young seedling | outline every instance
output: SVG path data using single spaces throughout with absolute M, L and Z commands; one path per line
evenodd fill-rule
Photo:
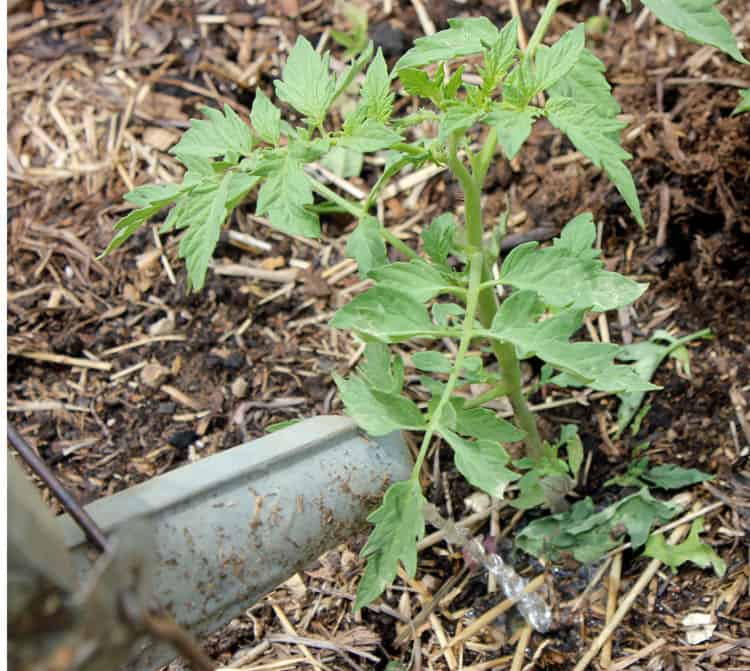
M 396 576 L 399 561 L 411 577 L 417 568 L 417 541 L 424 535 L 424 499 L 419 475 L 434 438 L 439 437 L 452 448 L 456 467 L 472 485 L 498 498 L 514 482 L 519 494 L 510 503 L 521 509 L 547 505 L 554 514 L 518 537 L 524 550 L 544 554 L 553 535 L 556 548 L 575 547 L 581 560 L 591 560 L 612 548 L 612 524 L 625 525 L 635 548 L 644 544 L 653 525 L 673 517 L 675 508 L 653 498 L 646 487 L 597 514 L 590 499 L 570 509 L 565 497 L 575 485 L 583 462 L 583 448 L 574 427 L 564 426 L 557 442 L 543 441 L 522 389 L 520 361 L 534 356 L 545 362 L 543 383 L 561 386 L 583 386 L 610 393 L 637 394 L 657 388 L 630 366 L 616 363 L 617 345 L 574 340 L 587 313 L 619 309 L 635 301 L 647 287 L 605 268 L 595 244 L 596 232 L 592 216 L 584 212 L 568 222 L 550 247 L 526 242 L 499 259 L 507 215 L 492 227 L 483 215 L 481 196 L 493 162 L 516 157 L 539 119 L 546 119 L 610 179 L 639 225 L 644 223 L 634 182 L 625 162 L 631 157 L 620 144 L 620 108 L 604 75 L 604 66 L 585 45 L 584 25 L 577 25 L 549 47 L 542 42 L 559 2 L 550 0 L 524 51 L 518 50 L 516 18 L 499 28 L 485 18 L 452 18 L 447 29 L 419 40 L 389 71 L 382 53 L 369 45 L 340 76 L 331 74 L 328 55 L 319 55 L 305 38 L 299 37 L 274 88 L 289 118 L 258 88 L 248 125 L 227 105 L 222 112 L 208 107 L 170 151 L 187 167 L 182 184 L 140 186 L 126 196 L 137 207 L 118 223 L 107 254 L 121 245 L 144 223 L 168 205 L 172 206 L 160 232 L 183 231 L 179 252 L 186 262 L 189 288 L 201 289 L 222 227 L 232 211 L 255 189 L 256 214 L 289 235 L 320 236 L 319 212 L 334 209 L 348 213 L 358 221 L 345 249 L 374 285 L 338 311 L 330 324 L 367 342 L 363 364 L 348 377 L 333 375 L 347 412 L 372 436 L 403 429 L 424 434 L 410 479 L 392 484 L 370 519 L 375 526 L 362 552 L 368 563 L 354 604 L 358 609 L 378 597 Z M 436 217 L 423 231 L 421 252 L 406 245 L 371 213 L 387 182 L 402 172 L 427 164 L 445 166 L 461 188 L 464 204 L 462 221 L 449 212 Z M 644 0 L 644 4 L 666 23 L 743 61 L 727 23 L 709 1 Z M 352 202 L 323 183 L 308 166 L 343 150 L 357 154 L 387 151 L 384 169 L 363 202 Z M 328 113 L 339 96 L 361 78 L 358 105 L 339 128 L 331 126 Z M 404 391 L 406 365 L 421 371 L 420 383 L 432 396 L 424 412 Z M 395 88 L 420 99 L 420 106 L 409 116 L 393 118 Z M 516 421 L 505 421 L 483 405 L 503 395 L 509 399 Z M 458 342 L 452 359 L 432 346 L 446 337 Z M 416 350 L 406 363 L 390 345 L 413 342 Z M 523 440 L 524 456 L 513 461 L 503 444 Z M 488 390 L 473 398 L 467 390 L 478 382 Z M 404 258 L 390 262 L 388 245 Z M 426 134 L 413 134 L 415 127 L 432 129 Z

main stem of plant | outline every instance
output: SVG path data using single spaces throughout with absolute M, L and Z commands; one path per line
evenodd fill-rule
M 493 157 L 497 141 L 496 133 L 492 132 L 487 137 L 482 152 L 475 163 L 474 174 L 470 173 L 458 156 L 458 134 L 451 135 L 448 144 L 448 166 L 461 185 L 464 192 L 467 241 L 471 251 L 482 253 L 483 248 L 483 220 L 481 202 L 481 193 L 489 162 Z M 541 440 L 534 415 L 529 408 L 522 390 L 522 385 L 520 365 L 513 344 L 493 341 L 493 350 L 500 368 L 507 395 L 513 407 L 516 418 L 521 429 L 526 433 L 525 442 L 527 455 L 536 461 L 540 459 L 543 453 Z M 489 328 L 497 312 L 497 301 L 492 287 L 488 286 L 479 291 L 478 304 L 480 321 L 485 328 Z M 482 255 L 482 282 L 491 281 L 490 267 Z M 471 319 L 467 311 L 466 319 Z
M 450 401 L 451 395 L 457 384 L 463 365 L 465 357 L 473 337 L 473 329 L 478 306 L 483 265 L 483 256 L 481 250 L 477 250 L 469 255 L 469 283 L 467 291 L 466 311 L 458 348 L 451 373 L 439 399 L 438 403 L 431 416 L 430 421 L 422 441 L 412 474 L 412 479 L 417 479 L 428 450 L 430 442 L 440 423 L 443 410 Z

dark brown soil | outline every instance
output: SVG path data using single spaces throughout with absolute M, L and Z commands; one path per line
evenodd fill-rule
M 229 228 L 254 237 L 261 246 L 244 247 L 226 237 L 216 251 L 217 263 L 242 263 L 273 271 L 298 271 L 273 283 L 210 273 L 204 292 L 188 295 L 175 239 L 163 238 L 161 256 L 150 226 L 116 254 L 97 261 L 125 207 L 121 197 L 135 184 L 179 178 L 179 169 L 166 152 L 200 105 L 229 103 L 247 118 L 255 85 L 269 89 L 289 44 L 301 33 L 315 42 L 326 29 L 347 25 L 330 3 L 171 2 L 17 2 L 9 17 L 8 366 L 9 418 L 84 503 L 263 434 L 271 422 L 342 411 L 329 373 L 347 371 L 356 359 L 357 342 L 325 326 L 332 312 L 349 299 L 358 276 L 338 273 L 350 220 L 325 218 L 320 242 L 293 241 L 251 218 L 254 202 L 244 205 Z M 750 87 L 750 70 L 714 51 L 698 48 L 649 18 L 638 23 L 616 3 L 608 10 L 615 18 L 606 38 L 593 42 L 630 124 L 624 134 L 647 225 L 640 231 L 614 187 L 550 126 L 540 123 L 517 162 L 499 161 L 491 173 L 486 208 L 489 217 L 499 214 L 509 193 L 514 214 L 526 213 L 512 234 L 560 226 L 581 211 L 593 211 L 610 267 L 650 283 L 650 289 L 628 313 L 606 315 L 611 342 L 639 341 L 664 328 L 679 336 L 710 327 L 715 338 L 691 344 L 691 376 L 667 360 L 654 380 L 665 389 L 648 397 L 652 406 L 637 435 L 615 440 L 608 433 L 616 420 L 617 399 L 607 397 L 541 411 L 542 427 L 551 437 L 562 421 L 576 421 L 592 461 L 583 493 L 602 498 L 601 481 L 624 470 L 632 447 L 648 439 L 655 460 L 708 470 L 718 477 L 708 488 L 694 487 L 696 501 L 726 503 L 706 518 L 707 537 L 729 566 L 723 579 L 692 568 L 658 574 L 614 634 L 614 661 L 661 639 L 653 653 L 628 669 L 750 669 L 750 599 L 748 593 L 750 431 L 750 115 L 728 116 L 738 100 L 737 86 Z M 451 668 L 440 649 L 434 622 L 400 648 L 393 643 L 402 626 L 388 612 L 368 610 L 356 620 L 341 593 L 353 594 L 360 571 L 358 538 L 311 570 L 296 604 L 279 592 L 248 610 L 249 616 L 215 637 L 208 648 L 221 666 L 238 650 L 258 643 L 266 630 L 282 631 L 270 604 L 280 600 L 295 626 L 317 598 L 326 606 L 302 635 L 328 636 L 335 630 L 364 637 L 382 663 L 356 659 L 357 668 L 384 668 L 387 660 L 413 661 L 415 668 Z M 541 669 L 570 670 L 603 626 L 606 589 L 598 585 L 584 607 L 548 636 L 533 635 L 526 658 Z M 414 245 L 423 222 L 458 205 L 455 186 L 439 175 L 415 193 L 385 201 L 385 212 Z M 401 582 L 383 602 L 408 618 L 420 612 L 425 597 L 462 568 L 463 559 L 442 544 L 424 553 L 408 597 Z M 392 62 L 422 30 L 412 2 L 394 2 L 392 15 L 384 15 L 382 2 L 370 2 L 370 26 Z M 511 617 L 463 649 L 465 666 L 514 655 L 516 622 Z M 507 2 L 425 2 L 438 30 L 456 14 L 481 15 L 503 23 L 512 16 Z M 459 518 L 470 489 L 456 473 L 446 450 L 439 458 L 445 477 L 428 484 L 431 497 L 444 508 L 447 494 Z M 455 633 L 459 610 L 480 607 L 487 581 L 476 577 L 436 615 L 448 638 Z M 584 590 L 593 572 L 573 565 L 548 571 L 552 601 L 570 602 Z M 714 613 L 719 623 L 713 638 L 701 645 L 686 646 L 681 619 L 694 611 Z M 553 24 L 552 35 L 597 12 L 598 2 L 567 3 Z M 730 0 L 719 5 L 747 46 L 750 26 L 744 0 Z M 632 586 L 647 562 L 628 552 L 623 567 L 623 592 Z M 41 361 L 39 352 L 87 360 L 95 367 Z M 527 27 L 533 27 L 542 5 L 525 1 L 520 9 Z M 299 653 L 294 646 L 275 644 L 265 661 Z M 368 167 L 352 184 L 363 189 L 375 174 Z M 531 399 L 536 404 L 553 399 L 545 389 Z M 512 515 L 503 511 L 498 522 L 505 529 Z M 330 669 L 351 663 L 338 657 Z

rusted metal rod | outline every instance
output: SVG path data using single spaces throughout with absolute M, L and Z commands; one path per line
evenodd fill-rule
M 110 550 L 111 546 L 106 536 L 96 523 L 70 492 L 65 489 L 52 471 L 20 434 L 11 423 L 7 428 L 9 441 L 24 461 L 49 489 L 65 510 L 76 522 L 85 533 L 89 541 L 95 545 L 99 550 L 105 553 Z

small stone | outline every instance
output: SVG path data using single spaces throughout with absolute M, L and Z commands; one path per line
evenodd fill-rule
M 696 612 L 683 617 L 682 624 L 685 629 L 685 636 L 686 640 L 689 645 L 697 645 L 703 643 L 711 638 L 717 626 L 716 617 L 709 613 L 704 613 Z
M 231 386 L 231 390 L 234 397 L 240 399 L 245 397 L 247 393 L 248 389 L 248 383 L 244 378 L 238 377 L 232 382 Z
M 192 430 L 185 430 L 174 433 L 168 440 L 169 444 L 178 449 L 186 449 L 191 445 L 196 442 L 199 438 L 198 434 Z
M 245 362 L 245 357 L 243 353 L 238 351 L 236 351 L 229 354 L 224 361 L 224 365 L 227 369 L 234 370 L 238 370 L 244 366 Z
M 157 413 L 165 415 L 170 415 L 175 413 L 177 408 L 176 403 L 172 402 L 160 402 L 157 407 Z
M 476 513 L 483 513 L 491 506 L 491 498 L 484 492 L 475 492 L 463 500 L 467 508 Z
M 384 21 L 373 26 L 370 35 L 376 47 L 381 47 L 385 56 L 390 57 L 400 56 L 405 51 L 406 39 L 404 32 L 397 28 L 387 21 Z
M 151 324 L 148 328 L 148 334 L 151 336 L 159 336 L 173 333 L 175 329 L 175 322 L 174 313 L 170 311 L 165 317 Z
M 155 388 L 159 386 L 169 373 L 169 370 L 156 361 L 147 363 L 141 370 L 140 375 L 141 382 L 150 387 Z

